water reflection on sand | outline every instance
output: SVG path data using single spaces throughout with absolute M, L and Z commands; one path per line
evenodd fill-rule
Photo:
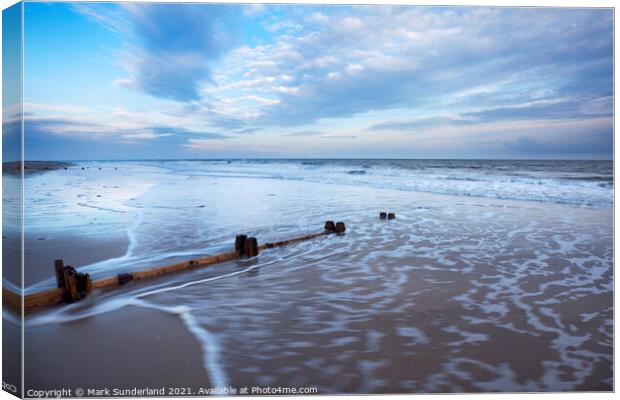
M 264 242 L 318 229 L 326 218 L 347 221 L 347 235 L 327 237 L 261 253 L 257 258 L 231 262 L 167 279 L 125 286 L 120 292 L 99 293 L 90 303 L 50 311 L 30 318 L 29 326 L 65 322 L 129 306 L 153 309 L 177 316 L 201 344 L 206 383 L 224 385 L 318 386 L 320 393 L 605 390 L 612 389 L 612 210 L 532 202 L 468 198 L 305 182 L 260 181 L 256 179 L 204 177 L 195 191 L 179 194 L 161 182 L 125 204 L 136 212 L 130 258 L 160 262 L 173 252 L 180 257 L 227 248 L 234 233 L 249 232 Z M 94 273 L 121 267 L 127 259 L 91 266 Z M 378 211 L 396 211 L 396 221 L 380 221 Z

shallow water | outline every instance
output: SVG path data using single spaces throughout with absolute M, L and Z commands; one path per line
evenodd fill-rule
M 145 307 L 176 315 L 201 344 L 205 381 L 212 385 L 318 386 L 320 393 L 606 390 L 612 388 L 612 219 L 611 196 L 587 201 L 598 206 L 565 205 L 550 201 L 521 201 L 517 189 L 513 199 L 446 195 L 380 187 L 355 180 L 368 174 L 348 174 L 351 165 L 329 165 L 328 183 L 296 178 L 298 171 L 309 166 L 302 163 L 262 163 L 249 168 L 250 162 L 193 164 L 189 162 L 125 163 L 84 163 L 85 171 L 80 167 L 34 176 L 27 182 L 26 227 L 35 236 L 54 236 L 54 229 L 83 231 L 87 235 L 126 235 L 129 241 L 126 255 L 79 267 L 96 278 L 231 249 L 235 233 L 249 233 L 264 242 L 321 230 L 326 218 L 347 222 L 346 236 L 331 236 L 261 253 L 257 258 L 240 260 L 144 283 L 132 283 L 117 291 L 99 293 L 80 303 L 39 313 L 27 320 L 28 327 L 67 322 L 128 307 Z M 396 211 L 397 220 L 379 221 L 378 211 Z M 27 288 L 31 291 L 54 285 L 51 277 Z M 581 192 L 573 186 L 573 198 L 593 196 L 590 186 Z M 332 178 L 341 174 L 355 177 L 344 184 Z M 376 168 L 370 160 L 365 170 Z

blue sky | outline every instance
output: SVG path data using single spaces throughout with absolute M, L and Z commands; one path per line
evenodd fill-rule
M 25 3 L 24 97 L 26 159 L 220 158 L 243 157 L 506 158 L 612 158 L 613 133 L 613 15 L 611 9 L 600 9 L 361 6 L 287 6 L 111 3 Z

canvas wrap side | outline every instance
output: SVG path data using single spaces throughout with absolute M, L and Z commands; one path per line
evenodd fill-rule
M 2 341 L 2 390 L 22 398 L 22 365 L 23 361 L 22 330 L 23 320 L 21 310 L 23 286 L 22 265 L 23 248 L 22 243 L 23 189 L 23 103 L 22 88 L 23 10 L 23 3 L 20 2 L 2 11 L 2 144 L 2 178 L 2 265 L 3 313 L 2 326 L 3 330 Z

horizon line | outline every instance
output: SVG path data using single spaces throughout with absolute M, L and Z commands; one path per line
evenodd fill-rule
M 434 158 L 417 158 L 395 157 L 208 157 L 206 158 L 146 158 L 92 159 L 33 159 L 23 160 L 25 162 L 81 162 L 112 161 L 211 161 L 250 160 L 390 160 L 449 161 L 614 161 L 614 158 L 515 158 L 444 158 L 440 157 Z M 20 162 L 21 160 L 15 160 L 11 161 L 2 161 L 3 164 L 7 163 Z

